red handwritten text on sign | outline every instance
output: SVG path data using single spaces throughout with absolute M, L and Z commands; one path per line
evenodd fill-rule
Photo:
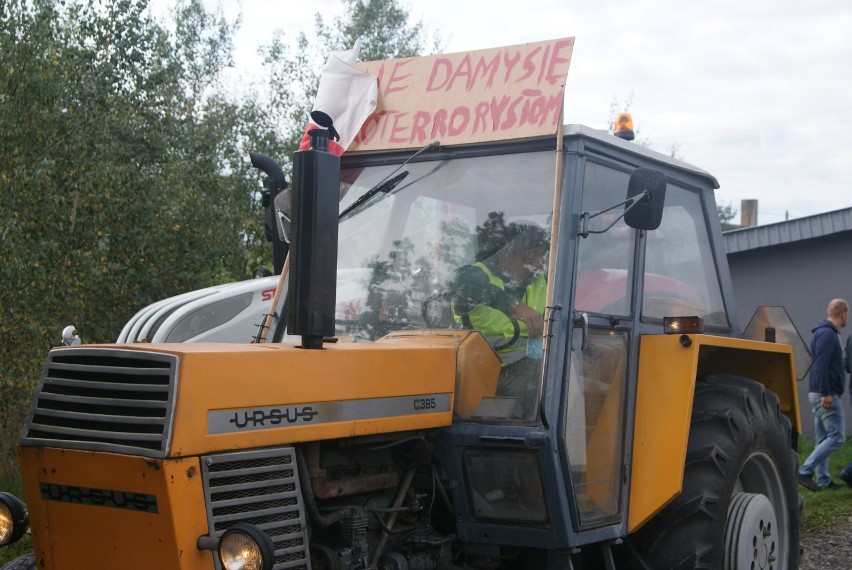
M 419 147 L 436 139 L 447 145 L 532 137 L 554 134 L 561 117 L 565 82 L 573 48 L 573 37 L 558 40 L 455 54 L 361 63 L 356 65 L 376 75 L 379 83 L 379 100 L 376 112 L 366 120 L 349 151 L 409 148 Z

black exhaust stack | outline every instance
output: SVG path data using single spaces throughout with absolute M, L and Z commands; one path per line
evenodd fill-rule
M 249 153 L 251 164 L 266 174 L 268 179 L 264 182 L 264 189 L 262 193 L 262 205 L 264 209 L 264 216 L 265 234 L 267 241 L 272 242 L 274 274 L 280 274 L 288 253 L 288 244 L 280 237 L 276 227 L 275 198 L 281 192 L 287 188 L 287 183 L 283 171 L 274 159 L 260 153 Z
M 314 122 L 324 128 L 310 130 L 311 149 L 294 152 L 293 164 L 292 228 L 291 232 L 287 327 L 290 335 L 301 335 L 303 349 L 322 349 L 323 337 L 335 335 L 336 281 L 338 241 L 338 222 L 340 175 L 340 158 L 328 152 L 328 137 L 339 138 L 327 114 L 316 111 L 310 114 Z

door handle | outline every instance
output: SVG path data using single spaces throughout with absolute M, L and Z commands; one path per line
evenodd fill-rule
M 577 312 L 575 311 L 573 315 L 573 322 L 575 328 L 579 326 L 581 327 L 581 351 L 585 351 L 587 340 L 588 335 L 589 319 L 588 314 L 584 312 Z

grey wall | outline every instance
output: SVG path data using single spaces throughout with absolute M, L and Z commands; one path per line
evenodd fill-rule
M 760 248 L 728 255 L 736 302 L 736 311 L 741 329 L 747 325 L 756 308 L 761 305 L 784 306 L 807 344 L 810 346 L 811 334 L 810 330 L 817 321 L 825 318 L 827 304 L 832 298 L 840 297 L 852 302 L 852 230 L 827 236 Z M 799 383 L 798 393 L 804 434 L 813 437 L 813 418 L 807 398 L 807 377 Z M 852 397 L 849 393 L 847 381 L 847 392 L 843 395 L 847 434 L 852 434 Z M 851 324 L 840 332 L 843 344 L 852 330 Z

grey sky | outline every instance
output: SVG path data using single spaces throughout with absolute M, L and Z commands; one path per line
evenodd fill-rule
M 681 0 L 599 1 L 538 0 L 514 3 L 485 0 L 402 1 L 415 21 L 420 19 L 428 31 L 441 34 L 448 53 L 571 36 L 577 38 L 566 89 L 565 121 L 606 129 L 612 101 L 631 102 L 630 109 L 640 137 L 657 150 L 668 153 L 675 144 L 679 157 L 714 174 L 721 184 L 716 201 L 739 208 L 741 199 L 759 199 L 759 222 L 764 224 L 852 206 L 852 112 L 852 4 L 846 0 L 730 0 L 685 2 Z M 247 70 L 256 63 L 255 46 L 268 41 L 277 27 L 294 39 L 300 30 L 312 34 L 315 12 L 322 12 L 328 23 L 341 12 L 341 1 L 222 0 L 225 14 L 232 17 L 241 11 L 244 23 L 236 38 L 237 68 Z M 208 7 L 216 7 L 216 0 L 205 0 Z

